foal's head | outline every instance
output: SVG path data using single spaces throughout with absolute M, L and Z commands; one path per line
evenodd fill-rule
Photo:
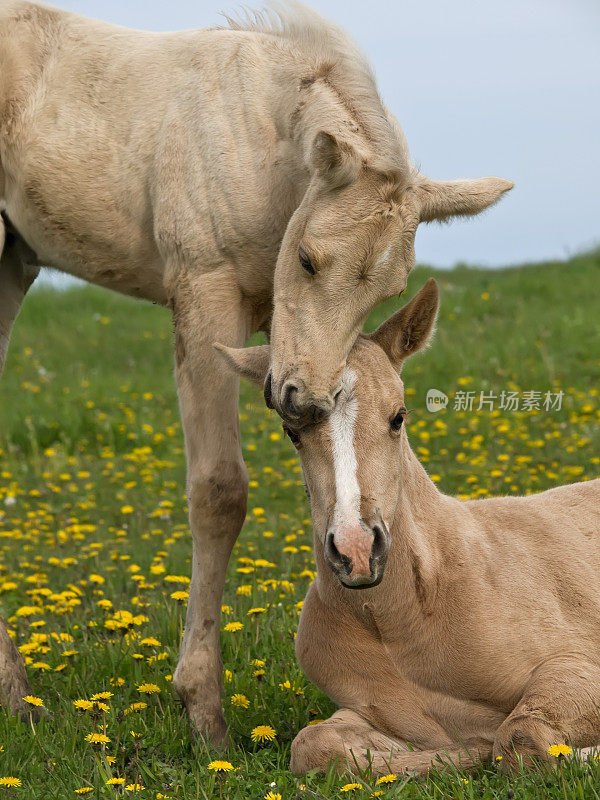
M 342 373 L 350 350 L 368 314 L 379 303 L 403 291 L 414 262 L 414 243 L 418 223 L 477 214 L 498 200 L 513 184 L 499 178 L 442 182 L 429 180 L 408 165 L 403 172 L 378 166 L 349 143 L 322 131 L 316 136 L 308 162 L 311 178 L 307 193 L 291 219 L 281 245 L 275 275 L 270 367 L 265 386 L 266 399 L 289 424 L 299 427 L 312 424 L 332 411 L 336 395 L 342 388 Z
M 322 543 L 325 560 L 345 587 L 362 588 L 376 585 L 381 581 L 391 543 L 390 532 L 394 517 L 402 479 L 403 449 L 406 445 L 404 387 L 398 374 L 405 359 L 422 348 L 431 336 L 438 308 L 438 291 L 436 282 L 430 279 L 416 296 L 370 336 L 359 335 L 352 348 L 342 374 L 339 393 L 333 410 L 327 418 L 300 429 L 287 426 L 290 437 L 299 452 L 310 499 L 315 531 Z M 269 346 L 236 350 L 219 347 L 239 373 L 261 384 L 269 367 Z

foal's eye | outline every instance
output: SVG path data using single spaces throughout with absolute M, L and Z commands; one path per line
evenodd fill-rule
M 300 263 L 303 268 L 311 275 L 315 275 L 315 270 L 313 266 L 310 258 L 300 246 L 298 253 Z
M 393 431 L 399 431 L 401 428 L 405 418 L 407 414 L 407 409 L 402 409 L 390 420 L 390 426 Z
M 298 449 L 300 445 L 300 436 L 295 432 L 289 428 L 285 425 L 283 425 L 284 434 L 288 436 L 291 442 L 296 449 Z

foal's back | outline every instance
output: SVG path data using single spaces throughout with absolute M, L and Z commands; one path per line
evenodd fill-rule
M 556 632 L 564 647 L 572 636 L 582 645 L 581 636 L 593 643 L 600 660 L 600 519 L 600 479 L 558 487 L 525 497 L 510 497 L 471 501 L 465 504 L 476 524 L 481 543 L 479 566 L 485 565 L 493 579 L 488 583 L 492 599 L 497 593 L 505 602 L 510 597 L 519 613 L 538 624 L 539 631 Z
M 165 303 L 163 242 L 176 242 L 182 255 L 202 253 L 202 266 L 209 270 L 229 256 L 255 273 L 273 267 L 281 236 L 293 209 L 287 208 L 295 188 L 288 188 L 276 151 L 277 133 L 270 113 L 282 104 L 269 99 L 273 92 L 270 57 L 274 50 L 263 35 L 245 31 L 201 29 L 186 32 L 152 33 L 126 29 L 41 4 L 0 0 L 0 201 L 13 224 L 43 262 L 100 285 Z M 273 186 L 281 187 L 287 202 L 274 197 Z M 3 173 L 13 176 L 3 189 Z M 272 251 L 272 265 L 264 255 Z

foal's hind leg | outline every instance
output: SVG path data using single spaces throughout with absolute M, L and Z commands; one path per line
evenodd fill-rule
M 4 622 L 0 618 L 0 705 L 6 708 L 13 714 L 26 713 L 27 705 L 23 698 L 30 694 L 30 690 L 23 661 L 19 652 L 7 632 Z
M 552 745 L 565 744 L 575 748 L 593 747 L 600 743 L 600 668 L 581 659 L 565 656 L 541 665 L 533 672 L 522 698 L 515 708 L 498 729 L 494 744 L 494 757 L 501 757 L 503 766 L 508 769 L 515 769 L 521 761 L 526 765 L 535 760 L 556 763 L 556 758 L 548 752 Z
M 340 709 L 326 721 L 302 729 L 292 743 L 290 768 L 296 775 L 302 775 L 314 769 L 325 771 L 334 763 L 337 771 L 355 773 L 370 768 L 374 776 L 395 773 L 425 774 L 432 769 L 440 769 L 445 764 L 451 764 L 463 770 L 470 769 L 491 757 L 491 742 L 478 739 L 436 750 L 409 750 L 407 744 L 378 730 L 367 721 L 349 709 Z
M 222 270 L 203 275 L 183 273 L 171 288 L 176 338 L 176 376 L 187 453 L 189 514 L 193 545 L 192 574 L 184 637 L 179 661 L 174 677 L 174 685 L 186 707 L 191 722 L 198 731 L 216 743 L 222 742 L 227 734 L 221 705 L 222 665 L 220 653 L 220 630 L 221 600 L 229 557 L 245 518 L 248 478 L 241 452 L 238 416 L 238 380 L 226 367 L 212 343 L 218 342 L 237 347 L 242 346 L 249 334 L 250 322 L 232 272 Z
M 5 229 L 4 220 L 0 216 L 0 375 L 3 369 L 13 325 L 17 317 L 26 293 L 39 273 L 39 268 L 36 264 L 36 257 L 27 245 L 12 231 Z
M 26 293 L 40 270 L 32 265 L 35 257 L 31 250 L 11 231 L 6 230 L 3 218 L 0 216 L 0 375 L 4 366 L 12 327 L 19 312 Z M 0 705 L 9 709 L 14 714 L 26 711 L 26 704 L 23 699 L 30 691 L 23 661 L 15 645 L 8 635 L 5 625 L 0 618 Z

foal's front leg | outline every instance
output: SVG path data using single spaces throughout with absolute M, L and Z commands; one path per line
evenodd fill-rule
M 374 777 L 391 773 L 400 774 L 406 773 L 423 775 L 434 769 L 441 769 L 445 765 L 451 765 L 464 770 L 472 769 L 491 757 L 492 743 L 481 739 L 473 739 L 460 744 L 456 742 L 443 748 L 432 750 L 410 750 L 406 743 L 379 730 L 355 712 L 343 707 L 326 721 L 306 727 L 299 732 L 292 744 L 290 769 L 299 776 L 315 769 L 324 772 L 333 765 L 338 772 L 355 773 L 370 769 Z
M 31 693 L 29 686 L 23 661 L 16 646 L 9 636 L 3 621 L 0 618 L 0 706 L 8 709 L 11 714 L 26 713 L 27 705 L 23 698 Z
M 176 343 L 176 376 L 187 454 L 189 514 L 193 545 L 192 575 L 184 636 L 179 662 L 174 675 L 174 685 L 186 708 L 190 721 L 198 732 L 218 745 L 226 738 L 226 726 L 221 706 L 222 664 L 220 652 L 220 623 L 222 595 L 229 556 L 245 519 L 248 479 L 241 452 L 238 413 L 238 379 L 226 368 L 212 343 L 219 342 L 236 347 L 242 346 L 249 334 L 248 317 L 245 313 L 239 290 L 229 274 L 216 271 L 205 276 L 185 273 L 178 280 L 172 297 Z

